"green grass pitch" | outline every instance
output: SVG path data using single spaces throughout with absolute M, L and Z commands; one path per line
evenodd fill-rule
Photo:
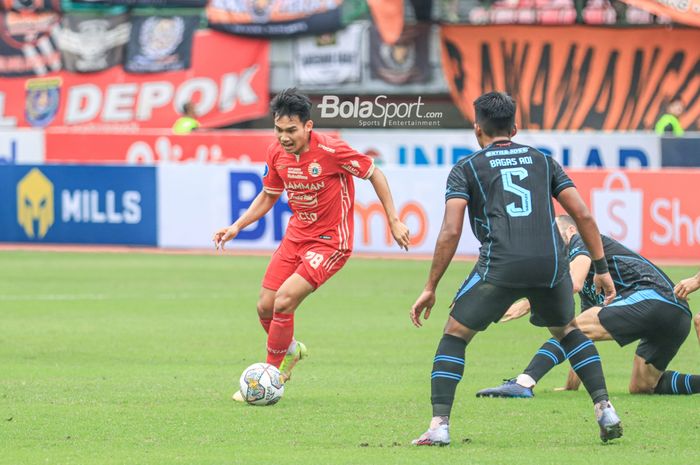
M 467 352 L 467 366 L 452 416 L 452 446 L 439 449 L 411 447 L 409 441 L 424 431 L 430 418 L 429 382 L 432 360 L 452 295 L 471 268 L 471 263 L 454 262 L 442 282 L 433 315 L 422 330 L 412 326 L 407 315 L 426 278 L 429 262 L 351 259 L 346 268 L 305 302 L 296 315 L 296 335 L 308 345 L 311 356 L 299 364 L 281 402 L 272 408 L 238 405 L 229 399 L 245 366 L 265 359 L 264 334 L 256 317 L 255 302 L 267 258 L 261 257 L 25 252 L 0 252 L 0 464 L 188 464 L 199 465 L 244 464 L 521 464 L 697 464 L 700 396 L 632 396 L 626 393 L 634 346 L 621 349 L 613 342 L 599 343 L 611 397 L 623 420 L 626 436 L 611 445 L 602 445 L 586 391 L 559 393 L 552 390 L 563 383 L 568 365 L 559 367 L 539 384 L 534 400 L 476 399 L 474 393 L 520 371 L 548 334 L 523 320 L 494 326 L 474 340 Z M 700 373 L 698 342 L 692 332 L 670 368 L 685 373 Z M 675 281 L 696 271 L 695 267 L 665 267 Z

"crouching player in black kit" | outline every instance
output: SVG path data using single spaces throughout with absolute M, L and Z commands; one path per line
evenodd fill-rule
M 580 295 L 582 312 L 575 320 L 586 336 L 595 341 L 612 340 L 623 346 L 640 339 L 634 359 L 628 391 L 633 394 L 691 394 L 700 392 L 700 376 L 665 370 L 690 333 L 691 313 L 687 301 L 674 295 L 674 285 L 665 273 L 646 259 L 608 236 L 602 236 L 604 250 L 617 292 L 617 299 L 605 306 L 595 292 L 590 254 L 586 248 L 572 219 L 565 215 L 556 219 L 559 230 L 569 250 L 570 271 L 575 291 Z M 550 339 L 537 352 L 523 373 L 500 386 L 479 391 L 476 397 L 533 397 L 533 386 L 555 366 L 566 359 L 567 353 L 557 340 Z M 505 315 L 504 321 L 517 318 L 529 312 L 529 303 L 525 300 L 513 305 Z M 581 383 L 575 373 L 570 373 L 564 390 L 576 390 Z

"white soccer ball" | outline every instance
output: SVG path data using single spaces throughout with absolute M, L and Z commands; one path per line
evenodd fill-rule
M 255 363 L 244 370 L 240 378 L 240 392 L 247 403 L 254 405 L 272 405 L 278 402 L 282 398 L 284 391 L 284 385 L 280 380 L 280 372 L 275 366 L 265 363 Z

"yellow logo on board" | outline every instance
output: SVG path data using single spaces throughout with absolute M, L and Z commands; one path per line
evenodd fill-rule
M 37 168 L 33 168 L 29 173 L 20 180 L 17 186 L 17 219 L 19 224 L 24 230 L 28 238 L 43 238 L 54 223 L 54 190 L 52 182 Z M 35 221 L 37 227 L 35 231 Z

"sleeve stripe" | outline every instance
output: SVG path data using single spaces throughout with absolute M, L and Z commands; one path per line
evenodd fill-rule
M 468 194 L 462 193 L 448 193 L 450 194 L 446 194 L 445 199 L 448 200 L 452 198 L 463 198 L 467 200 L 470 200 L 470 196 Z
M 582 255 L 586 256 L 590 258 L 590 254 L 586 251 L 579 251 L 574 254 L 569 256 L 570 261 L 571 260 L 576 257 L 580 255 Z
M 262 188 L 265 192 L 273 194 L 279 194 L 283 192 L 284 190 L 284 188 L 279 188 L 279 189 L 267 187 L 266 186 Z
M 574 185 L 573 181 L 567 180 L 558 185 L 555 189 L 555 191 L 560 190 L 564 186 L 569 185 L 573 186 Z
M 362 179 L 364 179 L 366 180 L 371 177 L 374 171 L 375 167 L 374 161 L 372 161 L 372 163 L 368 170 L 366 174 Z

